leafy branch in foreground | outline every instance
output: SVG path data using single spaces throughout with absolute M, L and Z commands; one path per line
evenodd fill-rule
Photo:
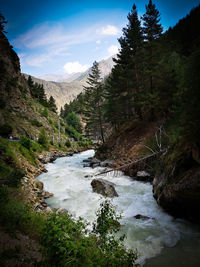
M 119 239 L 115 238 L 114 233 L 120 225 L 117 219 L 119 219 L 114 210 L 112 205 L 107 201 L 101 204 L 100 210 L 96 213 L 98 217 L 96 223 L 93 224 L 93 231 L 89 232 L 86 228 L 86 226 L 81 218 L 76 221 L 68 214 L 53 214 L 48 218 L 44 227 L 41 242 L 46 248 L 47 255 L 49 256 L 53 266 L 106 266 L 139 266 L 135 262 L 137 258 L 137 253 L 126 249 L 122 242 L 123 238 Z

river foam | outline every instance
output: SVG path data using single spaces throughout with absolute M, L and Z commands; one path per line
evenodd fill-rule
M 151 184 L 142 182 L 136 181 L 120 172 L 116 174 L 112 173 L 98 177 L 104 179 L 114 182 L 119 197 L 114 198 L 112 201 L 116 207 L 117 211 L 121 213 L 123 217 L 120 222 L 122 226 L 121 231 L 126 234 L 126 246 L 133 249 L 138 249 L 140 262 L 141 264 L 147 259 L 159 254 L 164 247 L 174 247 L 179 240 L 182 232 L 189 231 L 183 222 L 177 221 L 172 217 L 165 213 L 157 204 L 153 197 Z M 61 207 L 64 208 L 76 218 L 80 216 L 91 223 L 95 220 L 96 216 L 95 214 L 104 198 L 100 195 L 92 191 L 91 182 L 93 178 L 85 178 L 84 175 L 95 175 L 104 169 L 100 167 L 94 169 L 83 166 L 83 160 L 94 155 L 94 150 L 89 150 L 70 157 L 59 158 L 54 163 L 50 163 L 45 166 L 48 171 L 37 178 L 44 183 L 44 190 L 54 193 L 54 197 L 47 200 L 47 204 L 51 207 L 57 208 Z M 148 220 L 138 220 L 133 217 L 138 214 L 153 218 Z

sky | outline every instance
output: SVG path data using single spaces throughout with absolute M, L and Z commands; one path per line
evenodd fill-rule
M 4 0 L 0 0 L 0 11 L 4 16 L 8 22 L 6 27 L 8 39 L 20 58 L 21 68 L 22 72 L 38 77 L 48 74 L 55 74 L 62 75 L 66 73 L 82 72 L 92 65 L 95 60 L 99 61 L 117 53 L 119 46 L 118 39 L 122 34 L 122 29 L 127 23 L 127 15 L 135 2 L 139 17 L 145 13 L 145 7 L 148 3 L 148 0 L 120 0 L 103 0 L 99 1 L 83 0 Z M 174 25 L 182 18 L 190 12 L 190 10 L 200 4 L 200 0 L 153 0 L 161 15 L 161 24 L 165 30 Z

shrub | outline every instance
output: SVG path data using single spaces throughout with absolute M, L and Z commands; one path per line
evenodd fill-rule
M 83 138 L 81 134 L 77 132 L 74 128 L 70 126 L 66 126 L 65 130 L 66 134 L 67 134 L 71 137 L 75 139 L 77 141 L 81 141 Z
M 69 139 L 67 139 L 65 143 L 65 146 L 70 147 L 71 147 L 71 143 Z
M 31 146 L 31 141 L 28 137 L 22 136 L 20 138 L 20 144 L 29 150 L 30 150 Z
M 20 151 L 23 156 L 29 161 L 36 165 L 37 165 L 37 162 L 36 162 L 34 153 L 30 150 L 29 150 L 25 147 L 21 145 L 19 148 Z
M 135 252 L 126 250 L 121 241 L 115 239 L 111 232 L 111 227 L 115 228 L 120 224 L 116 221 L 118 217 L 108 202 L 102 204 L 100 210 L 97 215 L 98 215 L 97 222 L 94 226 L 93 233 L 87 231 L 82 219 L 80 218 L 76 221 L 68 214 L 54 214 L 49 217 L 46 222 L 42 234 L 41 242 L 46 249 L 47 253 L 51 260 L 53 266 L 92 266 L 138 266 L 135 262 L 137 255 Z
M 40 152 L 41 154 L 42 150 L 42 146 L 41 148 L 40 144 L 37 144 L 39 143 L 35 141 L 31 141 L 31 147 L 34 152 Z
M 44 127 L 40 132 L 38 140 L 38 143 L 44 146 L 47 146 L 48 143 L 46 133 Z
M 0 196 L 2 196 L 6 197 L 6 202 L 4 197 L 0 197 L 0 203 L 1 207 L 0 212 L 0 223 L 10 232 L 14 232 L 17 230 L 19 230 L 26 234 L 28 234 L 33 237 L 38 238 L 40 237 L 42 232 L 42 228 L 44 227 L 44 223 L 46 219 L 44 215 L 32 212 L 29 206 L 16 199 L 8 197 L 8 193 L 6 191 L 6 187 L 2 187 L 1 189 L 0 187 Z
M 81 133 L 81 131 L 82 131 L 79 117 L 73 112 L 71 113 L 69 113 L 66 118 L 66 121 L 68 124 L 69 125 L 75 129 L 76 131 Z
M 6 123 L 0 127 L 0 134 L 2 137 L 6 137 L 5 138 L 10 136 L 13 130 L 12 126 L 7 123 Z
M 78 141 L 78 145 L 81 147 L 87 147 L 88 145 L 88 143 L 83 141 Z
M 12 187 L 16 187 L 18 186 L 20 182 L 22 177 L 23 177 L 23 173 L 19 170 L 11 167 L 9 165 L 2 161 L 0 161 L 0 181 L 1 185 L 7 185 Z M 9 157 L 6 158 L 10 160 L 8 161 L 11 161 Z
M 42 116 L 48 118 L 48 110 L 45 108 L 41 113 Z

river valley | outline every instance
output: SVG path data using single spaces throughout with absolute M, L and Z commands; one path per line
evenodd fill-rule
M 133 249 L 137 249 L 139 253 L 139 262 L 146 267 L 163 267 L 171 265 L 171 267 L 195 267 L 200 266 L 200 257 L 199 253 L 200 245 L 200 228 L 196 225 L 190 223 L 180 219 L 176 219 L 164 212 L 162 208 L 158 206 L 153 197 L 151 184 L 142 182 L 136 181 L 120 172 L 116 173 L 111 172 L 97 177 L 113 182 L 116 190 L 119 196 L 112 199 L 112 203 L 123 216 L 120 222 L 121 226 L 121 232 L 126 234 L 126 246 Z M 93 177 L 85 178 L 86 175 L 92 176 L 102 171 L 105 168 L 99 167 L 95 168 L 83 167 L 83 160 L 94 155 L 94 150 L 90 150 L 68 157 L 58 158 L 54 163 L 50 163 L 45 166 L 48 172 L 40 175 L 38 179 L 44 183 L 44 190 L 54 193 L 54 197 L 48 199 L 47 204 L 51 207 L 56 208 L 63 207 L 76 218 L 80 216 L 92 224 L 96 217 L 95 214 L 104 198 L 100 195 L 93 192 L 91 184 Z M 138 214 L 150 217 L 148 220 L 137 219 L 133 217 Z

